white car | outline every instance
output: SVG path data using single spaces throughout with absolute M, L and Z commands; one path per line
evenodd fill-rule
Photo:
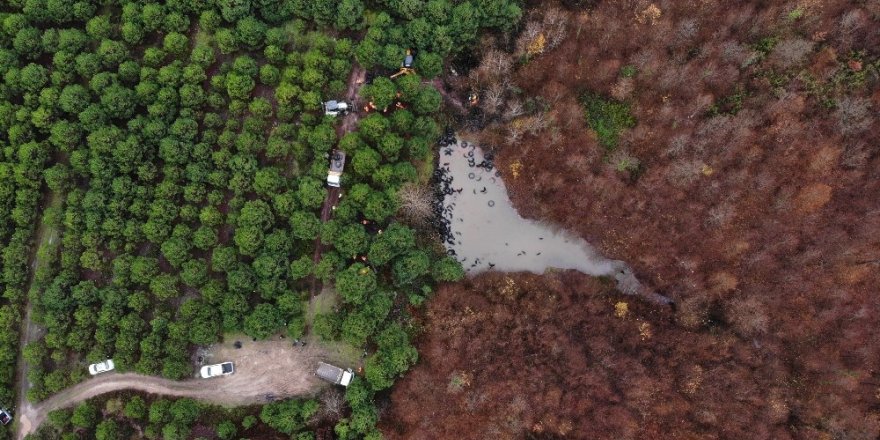
M 102 362 L 93 364 L 88 367 L 90 375 L 95 375 L 109 371 L 114 370 L 115 366 L 112 359 L 108 359 Z
M 234 373 L 234 367 L 232 362 L 225 362 L 225 363 L 203 366 L 200 370 L 200 376 L 203 378 L 210 378 L 220 376 L 230 375 Z

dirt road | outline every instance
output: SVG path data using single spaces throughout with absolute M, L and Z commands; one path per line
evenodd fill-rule
M 341 139 L 346 134 L 352 131 L 356 128 L 359 117 L 359 112 L 360 106 L 358 97 L 358 93 L 365 80 L 366 72 L 360 65 L 355 64 L 348 80 L 348 86 L 345 97 L 345 101 L 350 105 L 351 111 L 343 117 L 342 123 L 337 128 L 337 137 Z M 332 210 L 340 198 L 341 188 L 335 187 L 328 187 L 327 195 L 323 204 L 320 218 L 322 223 L 328 221 L 332 214 Z M 314 243 L 313 264 L 318 264 L 324 249 L 324 247 L 319 234 Z M 322 286 L 318 279 L 312 275 L 311 281 L 310 296 L 310 300 L 320 293 Z
M 340 198 L 341 188 L 337 187 L 328 187 L 327 195 L 323 204 L 320 219 L 322 223 L 328 221 L 331 216 L 333 208 Z M 314 242 L 313 264 L 317 265 L 319 262 L 325 246 L 322 244 L 320 235 L 317 236 Z M 314 298 L 320 291 L 322 286 L 317 277 L 313 276 L 312 275 L 310 293 L 310 300 Z
M 176 381 L 130 373 L 105 373 L 62 391 L 39 404 L 22 406 L 18 414 L 18 431 L 15 437 L 20 440 L 33 431 L 43 422 L 50 411 L 75 405 L 80 402 L 106 393 L 123 390 L 132 390 L 177 397 L 191 397 L 202 401 L 229 406 L 234 406 L 263 403 L 297 396 L 310 395 L 329 385 L 315 377 L 314 371 L 319 360 L 327 361 L 345 367 L 356 367 L 357 353 L 345 349 L 343 345 L 329 346 L 313 342 L 304 347 L 293 347 L 289 339 L 253 342 L 244 336 L 241 349 L 236 349 L 231 338 L 225 343 L 215 345 L 199 353 L 203 358 L 203 365 L 231 361 L 235 363 L 235 374 L 225 377 Z
M 27 378 L 30 367 L 21 353 L 27 343 L 37 341 L 45 330 L 32 321 L 32 303 L 28 302 L 25 313 L 19 345 L 19 354 L 17 362 L 17 394 L 16 411 L 25 411 L 31 406 L 27 399 L 27 393 L 32 385 Z M 37 256 L 37 251 L 45 244 L 54 244 L 58 239 L 59 232 L 57 228 L 50 227 L 41 221 L 37 228 L 31 267 L 31 279 L 27 292 L 33 288 L 34 278 L 37 268 L 44 264 Z M 62 197 L 53 191 L 49 196 L 47 207 L 61 207 Z
M 464 104 L 456 97 L 451 94 L 446 88 L 442 81 L 439 77 L 424 83 L 433 85 L 435 88 L 447 102 L 448 102 L 461 114 L 466 114 L 468 111 Z
M 338 129 L 338 134 L 340 138 L 345 134 L 354 130 L 359 119 L 359 114 L 360 104 L 359 93 L 360 87 L 364 84 L 366 76 L 366 70 L 356 63 L 348 80 L 348 87 L 346 92 L 345 99 L 352 107 L 352 111 L 344 116 L 342 123 Z

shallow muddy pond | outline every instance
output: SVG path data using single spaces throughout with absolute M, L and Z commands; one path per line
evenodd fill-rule
M 468 273 L 473 274 L 488 270 L 542 273 L 549 268 L 575 269 L 590 275 L 608 275 L 620 267 L 621 262 L 605 259 L 594 251 L 584 240 L 537 221 L 525 219 L 519 215 L 512 205 L 505 186 L 499 174 L 485 158 L 481 149 L 470 143 L 461 141 L 440 148 L 439 167 L 444 171 L 441 184 L 447 190 L 443 200 L 443 217 L 448 220 L 447 250 L 457 258 Z

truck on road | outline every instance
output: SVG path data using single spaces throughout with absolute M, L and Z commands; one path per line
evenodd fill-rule
M 344 151 L 334 149 L 331 153 L 330 160 L 330 167 L 327 178 L 327 185 L 333 187 L 340 187 L 341 178 L 345 162 L 346 156 Z
M 334 384 L 341 385 L 347 387 L 351 382 L 354 375 L 351 369 L 346 370 L 323 362 L 319 362 L 316 375 L 322 379 Z
M 349 110 L 349 104 L 343 101 L 330 100 L 323 103 L 323 107 L 325 115 L 335 117 L 341 114 L 343 115 L 347 114 Z

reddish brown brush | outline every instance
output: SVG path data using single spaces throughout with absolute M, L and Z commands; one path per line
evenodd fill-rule
M 563 225 L 597 246 L 606 256 L 631 263 L 645 283 L 677 301 L 675 313 L 638 310 L 632 314 L 650 325 L 651 339 L 642 341 L 636 322 L 612 318 L 613 305 L 597 282 L 567 275 L 514 277 L 522 292 L 505 299 L 497 275 L 440 291 L 428 314 L 422 362 L 399 386 L 389 432 L 398 438 L 521 438 L 527 434 L 580 438 L 876 438 L 880 433 L 877 409 L 880 402 L 880 306 L 875 298 L 880 264 L 880 186 L 876 148 L 880 143 L 880 81 L 863 71 L 880 67 L 880 7 L 877 3 L 805 2 L 601 2 L 589 12 L 573 11 L 566 39 L 517 69 L 510 81 L 522 90 L 519 98 L 540 97 L 549 105 L 546 130 L 507 142 L 505 121 L 481 133 L 484 145 L 497 151 L 497 164 L 521 214 Z M 617 148 L 641 163 L 635 171 L 618 165 L 587 128 L 578 99 L 587 91 L 628 101 L 638 125 L 622 133 Z M 446 383 L 465 373 L 474 375 L 470 386 L 451 394 Z M 636 68 L 630 84 L 620 85 L 624 66 Z M 641 13 L 652 4 L 659 9 L 640 22 Z M 509 175 L 513 164 L 519 164 L 517 179 Z

